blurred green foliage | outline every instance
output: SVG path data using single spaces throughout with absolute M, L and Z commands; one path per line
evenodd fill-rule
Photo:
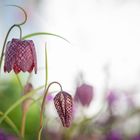
M 0 111 L 4 113 L 10 106 L 22 96 L 22 92 L 18 83 L 17 82 L 17 81 L 14 77 L 13 79 L 9 81 L 10 80 L 4 80 L 0 82 Z M 37 133 L 39 125 L 39 107 L 37 103 L 33 103 L 30 108 L 27 114 L 26 122 L 25 135 L 25 140 L 35 140 L 37 136 Z M 13 111 L 8 114 L 8 116 L 13 122 L 17 127 L 19 130 L 20 131 L 22 115 L 22 109 L 20 104 L 19 106 L 14 109 Z M 16 135 L 15 131 L 4 121 L 0 124 L 0 128 L 4 129 L 5 132 L 10 133 Z

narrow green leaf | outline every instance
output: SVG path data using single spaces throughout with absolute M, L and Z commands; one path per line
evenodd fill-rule
M 45 74 L 46 79 L 45 84 L 45 88 L 44 92 L 45 94 L 46 90 L 48 82 L 48 68 L 47 55 L 47 46 L 46 48 L 47 44 L 45 44 L 45 65 L 46 71 L 45 69 L 46 73 L 46 76 Z M 40 129 L 38 135 L 38 140 L 41 140 L 41 135 L 43 127 L 41 128 Z
M 18 129 L 12 120 L 7 116 L 5 117 L 5 121 L 17 134 L 18 136 L 19 134 L 19 130 Z M 4 116 L 4 113 L 0 111 L 0 116 Z
M 27 94 L 22 97 L 13 104 L 4 114 L 3 117 L 0 118 L 0 125 L 2 122 L 7 116 L 12 110 L 13 112 L 13 108 L 14 109 L 26 99 L 30 97 L 34 94 L 37 93 L 35 92 L 43 88 L 44 86 L 45 85 L 38 87 L 37 89 L 33 90 Z
M 58 37 L 64 40 L 69 43 L 70 43 L 68 40 L 61 36 L 56 34 L 45 32 L 37 32 L 35 33 L 29 34 L 22 37 L 22 39 L 25 39 L 30 38 L 35 36 L 44 35 L 50 35 Z

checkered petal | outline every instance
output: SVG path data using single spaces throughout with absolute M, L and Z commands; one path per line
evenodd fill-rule
M 6 71 L 9 72 L 12 70 L 16 59 L 15 60 L 16 56 L 16 46 L 11 42 L 13 41 L 9 41 L 7 44 L 6 49 L 5 56 L 4 71 L 5 73 Z
M 32 71 L 35 66 L 35 74 L 37 71 L 37 65 L 36 54 L 34 44 L 32 40 L 26 40 L 12 39 L 12 42 L 11 40 L 10 45 L 8 42 L 6 50 L 5 59 L 4 71 L 6 72 L 6 71 L 10 72 L 13 69 L 15 73 L 19 73 L 20 71 L 27 72 L 25 71 L 32 72 Z M 34 47 L 34 51 L 33 49 Z
M 36 74 L 37 72 L 37 61 L 36 57 L 37 59 L 36 53 L 35 46 L 32 40 L 28 40 L 28 41 L 30 44 L 31 49 L 33 58 L 33 65 L 35 72 Z
M 72 109 L 73 105 L 72 96 L 66 92 L 62 91 L 63 92 L 59 92 L 55 97 L 54 100 L 54 104 L 60 118 L 64 127 L 70 127 L 72 119 Z

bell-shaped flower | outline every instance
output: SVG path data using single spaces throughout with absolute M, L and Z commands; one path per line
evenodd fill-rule
M 94 93 L 93 88 L 91 85 L 86 84 L 82 84 L 82 85 L 77 87 L 75 94 L 75 97 L 74 98 L 76 102 L 80 102 L 83 106 L 89 106 L 93 98 L 93 93 L 94 95 L 93 91 Z
M 12 41 L 10 41 L 7 43 L 5 55 L 4 70 L 4 72 L 9 72 L 13 69 L 15 73 L 19 73 L 21 71 L 25 72 L 27 71 L 31 73 L 34 68 L 36 74 L 37 72 L 37 64 L 36 53 L 34 44 L 32 40 L 24 40 L 16 39 L 12 39 Z
M 54 104 L 60 118 L 64 127 L 70 127 L 72 119 L 72 111 L 73 105 L 72 96 L 66 92 L 64 91 L 59 92 L 55 97 L 54 100 Z

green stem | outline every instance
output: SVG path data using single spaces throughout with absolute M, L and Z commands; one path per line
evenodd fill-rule
M 45 65 L 46 71 L 46 75 L 45 88 L 45 90 L 48 83 L 48 63 L 47 50 L 46 45 L 47 47 L 47 42 L 45 45 Z
M 47 55 L 47 47 L 46 49 L 47 44 L 45 44 L 45 63 L 46 73 L 45 78 L 46 76 L 45 86 L 45 88 L 44 93 L 45 91 L 47 86 L 48 80 L 48 68 Z M 38 140 L 41 140 L 41 138 L 42 126 L 39 130 L 38 136 Z M 47 96 L 47 95 L 46 94 L 46 96 Z M 42 123 L 42 122 L 41 121 L 41 123 Z
M 25 132 L 25 127 L 26 121 L 26 117 L 28 110 L 24 110 L 23 108 L 22 114 L 22 118 L 21 129 L 20 133 L 22 138 L 24 138 Z
M 23 22 L 20 22 L 22 23 L 12 25 L 8 31 L 6 36 L 4 42 L 1 55 L 0 60 L 0 70 L 1 72 L 1 67 L 4 54 L 5 48 L 6 43 L 9 35 L 11 31 L 14 27 L 18 27 L 20 30 L 20 40 L 22 37 L 22 30 L 20 26 L 26 23 L 27 19 L 27 14 L 25 10 L 21 7 L 16 5 L 5 5 L 7 6 L 11 6 L 16 7 L 22 10 L 24 14 L 25 17 Z
M 23 90 L 23 86 L 21 82 L 20 78 L 18 74 L 16 74 L 17 79 L 20 87 L 21 89 L 22 90 Z
M 62 87 L 60 83 L 55 81 L 53 82 L 51 82 L 48 86 L 44 95 L 41 107 L 40 118 L 40 126 L 38 134 L 38 140 L 41 140 L 41 134 L 43 126 L 43 113 L 44 111 L 46 98 L 50 87 L 52 84 L 57 84 L 61 87 L 60 88 L 62 92 Z
M 3 116 L 0 120 L 0 125 L 2 122 L 7 116 L 12 110 L 13 112 L 13 108 L 14 109 L 21 103 L 25 100 L 30 97 L 34 94 L 37 93 L 35 92 L 43 88 L 44 86 L 45 85 L 41 86 L 36 89 L 31 91 L 32 92 L 27 93 L 27 95 L 25 95 L 22 97 L 17 101 L 5 112 Z
M 26 23 L 27 19 L 27 14 L 25 10 L 21 7 L 17 5 L 5 5 L 8 6 L 16 7 L 23 11 L 25 18 L 24 16 L 24 21 L 18 24 L 14 24 L 20 26 Z

